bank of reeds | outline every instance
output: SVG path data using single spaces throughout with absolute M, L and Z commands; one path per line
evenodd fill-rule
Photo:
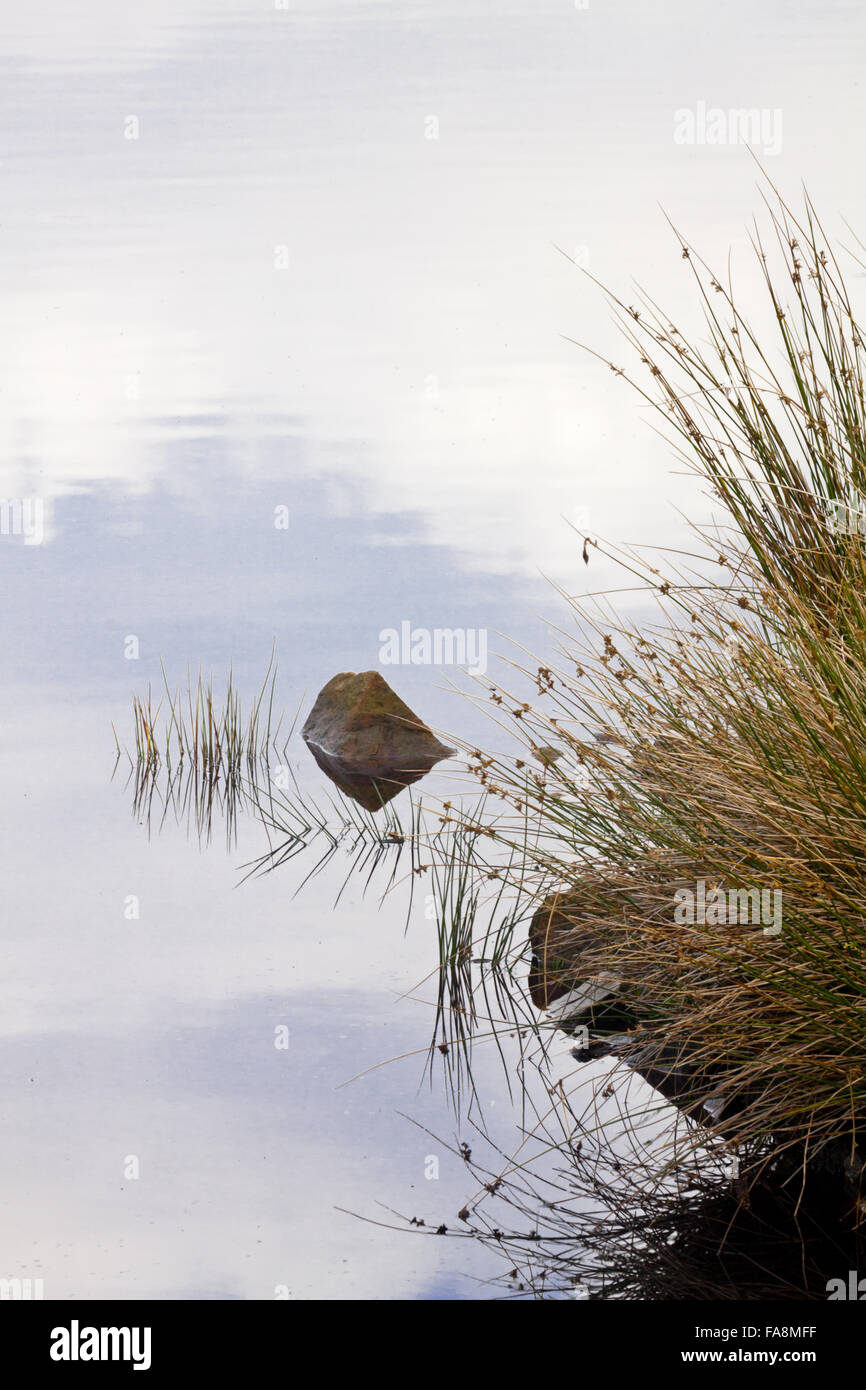
M 524 745 L 518 757 L 466 749 L 472 774 L 501 809 L 485 830 L 504 856 L 520 855 L 520 875 L 503 871 L 525 900 L 530 883 L 559 910 L 534 924 L 535 972 L 553 989 L 597 977 L 619 981 L 633 1021 L 617 1041 L 617 1053 L 652 1077 L 680 1077 L 679 1102 L 749 1158 L 754 1176 L 787 1155 L 789 1182 L 820 1168 L 833 1170 L 848 1193 L 850 1217 L 858 1222 L 866 1101 L 866 519 L 859 523 L 866 478 L 864 347 L 841 269 L 807 197 L 800 216 L 773 194 L 767 202 L 767 233 L 756 227 L 752 240 L 775 329 L 770 341 L 750 324 L 730 281 L 712 271 L 682 237 L 678 248 L 702 308 L 702 331 L 687 336 L 647 296 L 630 305 L 608 294 L 638 364 L 634 373 L 608 362 L 659 414 L 681 460 L 705 482 L 720 513 L 711 525 L 693 526 L 690 547 L 658 568 L 636 554 L 587 543 L 589 561 L 606 552 L 645 590 L 645 611 L 619 617 L 608 604 L 570 599 L 576 625 L 544 667 L 518 660 L 509 683 L 487 693 L 495 719 Z M 727 908 L 688 919 L 688 898 L 715 891 Z M 780 908 L 778 923 L 754 910 L 762 895 Z M 512 932 L 513 958 L 526 950 L 522 932 Z

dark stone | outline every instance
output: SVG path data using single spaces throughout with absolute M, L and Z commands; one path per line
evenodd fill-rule
M 532 1001 L 537 1009 L 546 1011 L 555 1001 L 590 981 L 587 972 L 581 971 L 577 941 L 591 934 L 591 906 L 588 911 L 586 894 L 578 892 L 557 892 L 548 896 L 534 914 L 529 929 L 529 941 L 532 953 L 529 980 L 529 990 Z
M 425 776 L 435 764 L 453 754 L 405 704 L 376 670 L 359 673 L 340 673 L 321 689 L 301 734 L 319 766 L 338 787 L 367 810 L 375 812 L 407 786 Z
M 559 909 L 562 895 L 554 894 L 545 899 L 533 916 L 529 931 L 529 942 L 532 950 L 528 986 L 533 1005 L 540 1011 L 546 1010 L 551 1004 L 578 986 L 579 980 L 575 978 L 574 967 L 569 968 L 564 958 L 557 953 L 557 939 L 561 934 L 566 919 Z

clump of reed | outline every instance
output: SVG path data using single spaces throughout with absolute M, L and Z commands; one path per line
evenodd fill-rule
M 133 695 L 133 737 L 136 760 L 145 765 L 163 765 L 168 768 L 189 762 L 208 775 L 234 776 L 253 769 L 276 747 L 282 718 L 272 727 L 276 669 L 272 653 L 264 680 L 248 716 L 244 719 L 240 694 L 234 683 L 233 670 L 229 668 L 224 696 L 215 696 L 213 671 L 207 675 L 200 669 L 195 681 L 189 671 L 185 691 L 178 687 L 172 692 L 163 666 L 163 689 L 156 705 L 150 684 L 144 696 Z M 118 755 L 124 751 L 115 730 L 115 739 Z
M 282 715 L 274 722 L 276 668 L 273 651 L 263 681 L 247 715 L 230 667 L 222 696 L 215 692 L 213 673 L 188 673 L 186 687 L 172 689 L 162 666 L 163 688 L 157 698 L 149 684 L 145 694 L 132 696 L 133 737 L 131 747 L 122 745 L 115 728 L 116 770 L 125 755 L 130 767 L 134 815 L 150 827 L 156 810 L 161 825 L 169 815 L 193 825 L 200 837 L 209 841 L 215 814 L 224 818 L 229 844 L 236 838 L 238 812 L 246 806 L 257 810 L 261 785 L 268 785 L 271 762 L 285 757 L 291 730 L 281 737 Z
M 797 1183 L 808 1167 L 834 1172 L 848 1193 L 851 1219 L 862 1219 L 859 1189 L 866 1148 L 866 521 L 857 519 L 866 485 L 864 346 L 841 269 L 808 196 L 799 215 L 772 189 L 766 200 L 768 235 L 756 225 L 752 238 L 772 324 L 769 340 L 741 309 L 732 280 L 716 274 L 681 236 L 678 250 L 702 308 L 702 328 L 686 334 L 646 295 L 629 305 L 605 290 L 638 362 L 635 373 L 607 362 L 660 416 L 680 460 L 706 484 L 720 515 L 710 524 L 692 526 L 690 546 L 657 566 L 636 550 L 619 551 L 586 537 L 584 559 L 607 553 L 644 590 L 644 612 L 619 615 L 607 601 L 568 599 L 576 624 L 544 666 L 514 661 L 509 682 L 486 693 L 495 720 L 524 746 L 520 754 L 465 749 L 472 777 L 501 808 L 485 829 L 505 862 L 502 879 L 533 906 L 554 889 L 566 916 L 550 952 L 561 978 L 580 982 L 602 973 L 620 982 L 636 1018 L 617 1054 L 656 1076 L 678 1071 L 688 1079 L 682 1103 L 749 1158 L 753 1178 L 786 1155 L 786 1181 Z M 781 904 L 780 931 L 759 920 L 682 921 L 677 893 L 701 883 L 745 904 L 762 892 Z M 527 946 L 511 917 L 512 970 Z M 460 949 L 465 960 L 479 954 L 464 921 Z M 456 1001 L 466 1016 L 465 982 Z

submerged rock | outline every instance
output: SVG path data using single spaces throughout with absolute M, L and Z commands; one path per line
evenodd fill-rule
M 528 934 L 532 955 L 528 985 L 532 1003 L 564 1032 L 580 1031 L 585 1039 L 571 1054 L 581 1063 L 605 1057 L 620 1058 L 660 1094 L 709 1127 L 720 1127 L 744 1106 L 742 1096 L 726 1097 L 721 1089 L 725 1076 L 725 1068 L 691 1064 L 679 1047 L 663 1045 L 645 1034 L 646 1008 L 638 989 L 628 988 L 611 972 L 587 967 L 582 961 L 583 951 L 598 947 L 604 940 L 594 922 L 592 884 L 550 894 L 534 913 Z
M 591 914 L 587 909 L 586 894 L 555 892 L 546 898 L 533 916 L 529 931 L 529 938 L 532 954 L 528 984 L 532 1002 L 539 1011 L 548 1011 L 557 1000 L 568 999 L 568 1007 L 574 1006 L 573 1012 L 585 1010 L 616 992 L 621 982 L 606 971 L 594 974 L 582 971 L 579 963 L 578 928 L 583 939 L 582 944 L 588 944 L 587 937 L 591 937 Z
M 358 673 L 345 672 L 335 676 L 321 689 L 301 734 L 319 766 L 338 787 L 367 810 L 375 812 L 407 786 L 425 776 L 436 763 L 452 755 L 456 751 L 444 745 L 392 689 L 377 671 Z

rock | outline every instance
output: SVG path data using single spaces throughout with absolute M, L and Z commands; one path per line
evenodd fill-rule
M 532 952 L 528 989 L 533 1003 L 538 1010 L 549 1010 L 553 1003 L 575 992 L 575 1004 L 588 1008 L 606 998 L 617 990 L 620 982 L 607 972 L 592 974 L 581 973 L 579 962 L 579 944 L 587 944 L 587 938 L 592 936 L 591 911 L 585 894 L 556 892 L 547 897 L 535 913 L 530 924 L 529 939 Z
M 744 1106 L 743 1096 L 727 1097 L 722 1090 L 725 1068 L 690 1064 L 679 1048 L 661 1044 L 644 1030 L 648 1017 L 639 989 L 626 987 L 613 973 L 581 964 L 582 952 L 604 944 L 594 920 L 592 881 L 588 876 L 581 885 L 549 895 L 535 912 L 528 931 L 532 955 L 528 987 L 533 1004 L 561 1029 L 572 1032 L 581 1021 L 586 1040 L 572 1053 L 580 1063 L 608 1056 L 622 1060 L 663 1096 L 708 1126 L 718 1129 Z
M 330 680 L 321 690 L 302 730 L 302 736 L 320 768 L 344 793 L 373 813 L 406 787 L 426 775 L 436 763 L 454 754 L 454 750 L 443 745 L 375 670 L 361 673 L 341 673 Z

